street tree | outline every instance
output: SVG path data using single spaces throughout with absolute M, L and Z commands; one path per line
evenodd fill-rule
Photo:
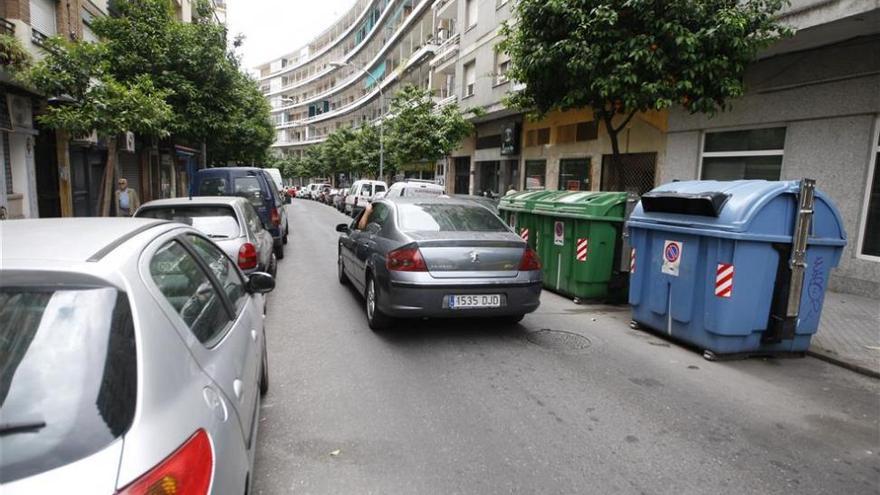
M 171 3 L 167 0 L 113 0 L 112 7 L 113 15 L 94 19 L 92 28 L 107 47 L 107 56 L 113 61 L 112 70 L 117 80 L 127 82 L 146 76 L 159 88 L 168 92 L 167 101 L 175 111 L 171 131 L 173 138 L 192 143 L 205 143 L 206 153 L 212 162 L 222 164 L 230 162 L 245 163 L 264 160 L 269 147 L 275 136 L 269 117 L 269 109 L 255 82 L 241 72 L 238 59 L 227 44 L 227 28 L 211 21 L 211 5 L 205 0 L 195 2 L 193 21 L 189 24 L 175 20 Z
M 109 215 L 109 201 L 117 159 L 117 135 L 127 131 L 160 137 L 168 135 L 173 118 L 172 108 L 165 100 L 168 96 L 168 92 L 155 86 L 148 76 L 143 76 L 124 81 L 117 80 L 113 75 L 105 47 L 101 44 L 86 42 L 71 43 L 57 36 L 44 41 L 45 56 L 21 74 L 22 81 L 43 94 L 65 100 L 64 104 L 51 104 L 36 118 L 42 125 L 63 132 L 65 136 L 83 136 L 94 130 L 107 140 L 107 159 L 101 192 L 102 215 Z
M 461 141 L 473 132 L 473 126 L 467 119 L 466 114 L 455 105 L 449 105 L 438 108 L 432 97 L 432 91 L 408 84 L 395 94 L 390 105 L 390 117 L 386 123 L 385 137 L 387 150 L 393 164 L 402 165 L 417 162 L 433 162 L 446 157 L 460 145 Z
M 778 23 L 775 16 L 787 2 L 782 0 L 521 0 L 515 8 L 515 22 L 503 26 L 504 41 L 499 48 L 511 56 L 510 77 L 527 85 L 509 99 L 512 106 L 544 114 L 552 110 L 589 107 L 603 124 L 611 142 L 613 164 L 620 164 L 619 134 L 638 112 L 666 109 L 678 105 L 692 113 L 714 113 L 729 108 L 731 100 L 744 94 L 744 71 L 759 51 L 788 33 L 787 29 Z

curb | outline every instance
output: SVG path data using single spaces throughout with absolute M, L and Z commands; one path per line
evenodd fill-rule
M 880 379 L 880 373 L 876 370 L 856 364 L 819 352 L 811 350 L 806 351 L 807 355 L 863 375 L 873 378 Z

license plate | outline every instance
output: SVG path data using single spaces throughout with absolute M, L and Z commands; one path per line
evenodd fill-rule
M 496 308 L 501 307 L 501 295 L 455 295 L 449 296 L 449 305 L 450 309 L 492 308 Z

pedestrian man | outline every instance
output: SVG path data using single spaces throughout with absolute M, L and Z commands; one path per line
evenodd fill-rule
M 131 217 L 140 206 L 140 202 L 136 191 L 128 187 L 127 179 L 121 177 L 118 181 L 118 188 L 115 193 L 117 216 L 122 217 Z

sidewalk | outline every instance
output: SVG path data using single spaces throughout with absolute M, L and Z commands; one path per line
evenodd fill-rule
M 880 301 L 864 297 L 828 291 L 826 295 L 819 331 L 812 340 L 809 353 L 814 356 L 880 378 Z

